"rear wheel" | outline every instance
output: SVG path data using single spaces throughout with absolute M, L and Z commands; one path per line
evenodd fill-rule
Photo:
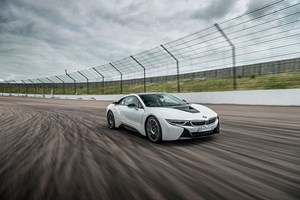
M 109 128 L 111 129 L 115 129 L 115 121 L 113 113 L 110 111 L 108 111 L 107 116 L 107 123 Z
M 162 140 L 162 133 L 160 125 L 158 121 L 155 117 L 152 116 L 148 118 L 146 122 L 146 134 L 150 141 L 156 143 L 160 143 Z

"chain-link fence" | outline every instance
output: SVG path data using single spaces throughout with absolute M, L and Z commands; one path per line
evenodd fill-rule
M 234 90 L 261 89 L 292 88 L 300 88 L 300 52 L 299 48 L 300 42 L 300 2 L 283 0 L 270 3 L 260 8 L 226 21 L 211 26 L 205 29 L 146 51 L 106 64 L 81 71 L 48 77 L 23 80 L 12 80 L 1 82 L 0 91 L 5 93 L 40 94 L 112 94 L 146 92 L 156 91 L 165 92 L 219 91 Z

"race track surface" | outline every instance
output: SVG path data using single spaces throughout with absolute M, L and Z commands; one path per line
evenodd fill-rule
M 231 199 L 245 200 L 250 199 L 299 199 L 300 195 L 300 107 L 250 106 L 218 105 L 207 105 L 219 113 L 221 120 L 221 134 L 210 137 L 194 140 L 170 142 L 165 142 L 161 144 L 154 144 L 138 134 L 125 129 L 109 130 L 106 125 L 105 108 L 109 102 L 73 100 L 60 100 L 4 97 L 0 97 L 0 200 L 21 199 L 141 199 Z

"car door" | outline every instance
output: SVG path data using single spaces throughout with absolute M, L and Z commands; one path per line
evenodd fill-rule
M 133 96 L 129 96 L 125 98 L 124 104 L 121 111 L 124 118 L 125 118 L 124 121 L 126 124 L 131 126 L 139 130 L 142 124 L 142 120 L 144 112 L 144 109 L 141 104 L 137 97 Z
M 118 116 L 120 117 L 119 121 L 120 119 L 121 123 L 126 123 L 126 119 L 124 115 L 124 108 L 128 106 L 125 106 L 126 97 L 122 99 L 121 99 L 119 103 L 116 105 L 116 109 L 118 113 Z

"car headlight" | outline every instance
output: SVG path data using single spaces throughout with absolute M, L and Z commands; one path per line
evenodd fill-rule
M 190 121 L 186 120 L 178 120 L 170 119 L 166 119 L 167 122 L 172 125 L 179 126 L 183 126 L 185 125 Z

